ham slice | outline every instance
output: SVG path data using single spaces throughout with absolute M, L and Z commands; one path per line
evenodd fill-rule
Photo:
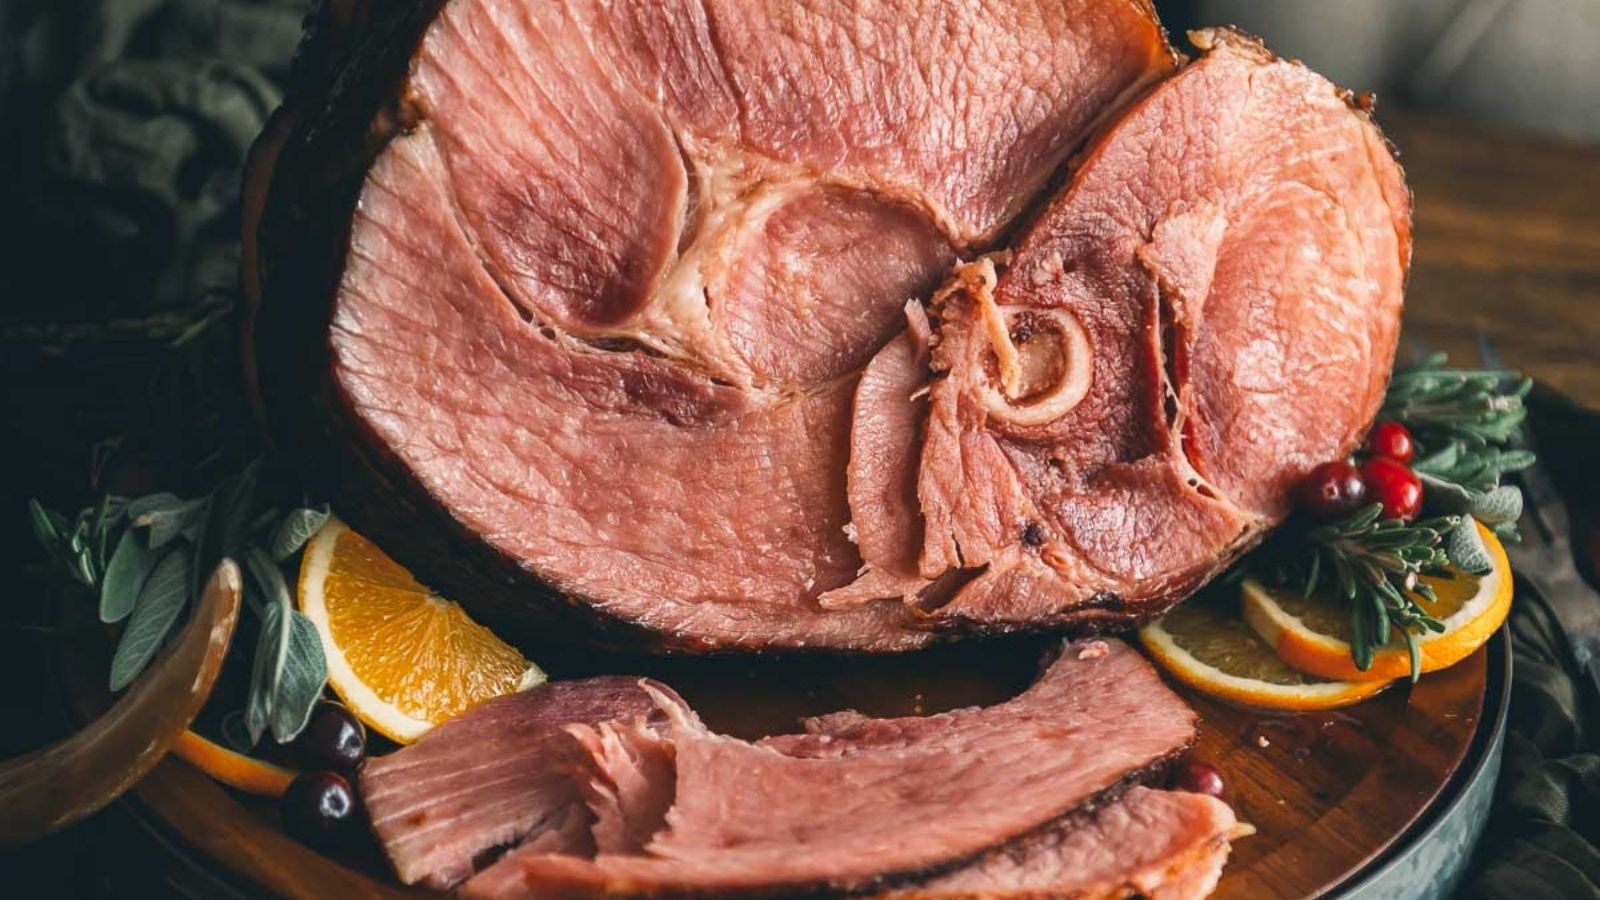
M 570 772 L 586 763 L 585 747 L 563 729 L 570 724 L 651 717 L 655 703 L 636 678 L 604 677 L 580 682 L 552 682 L 491 702 L 434 730 L 403 751 L 369 761 L 360 775 L 360 792 L 372 826 L 402 881 L 446 889 L 464 880 L 495 854 L 513 846 L 538 847 L 553 853 L 593 853 L 595 847 L 586 800 Z M 651 684 L 651 690 L 666 692 L 665 686 Z
M 463 886 L 465 897 L 592 896 L 611 893 L 734 894 L 859 889 L 982 856 L 1120 793 L 1129 781 L 1161 765 L 1193 740 L 1194 716 L 1132 648 L 1113 642 L 1099 656 L 1066 646 L 1031 688 L 1008 702 L 918 718 L 876 719 L 848 712 L 810 720 L 804 732 L 752 742 L 713 733 L 675 696 L 652 693 L 669 724 L 656 729 L 639 722 L 610 722 L 570 729 L 591 753 L 592 769 L 587 788 L 595 815 L 598 851 L 589 855 L 525 846 L 512 851 Z M 1209 826 L 1204 842 L 1230 831 L 1215 810 L 1205 828 L 1177 814 L 1168 824 L 1190 836 L 1173 838 L 1175 848 Z M 1168 848 L 1122 871 L 1092 877 L 1134 876 L 1164 859 L 1176 867 L 1179 850 Z M 1077 869 L 1069 854 L 1093 854 L 1073 846 L 1037 850 Z M 1006 879 L 1000 858 L 984 857 L 978 868 Z
M 1228 854 L 1230 841 L 1254 831 L 1239 822 L 1224 802 L 1202 795 L 1135 787 L 1114 803 L 998 849 L 959 869 L 883 895 L 886 900 L 954 900 L 958 898 L 1071 898 L 1075 900 L 1115 900 L 1139 895 L 1154 900 L 1197 900 L 1213 892 Z

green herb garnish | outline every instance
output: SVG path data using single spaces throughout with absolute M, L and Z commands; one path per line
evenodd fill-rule
M 184 611 L 197 601 L 207 577 L 225 557 L 240 561 L 245 572 L 244 600 L 259 622 L 249 695 L 243 720 L 253 743 L 269 730 L 278 742 L 290 741 L 302 729 L 326 682 L 326 665 L 316 627 L 295 608 L 279 564 L 300 550 L 327 518 L 327 509 L 301 507 L 284 514 L 269 503 L 259 483 L 259 462 L 222 481 L 208 496 L 189 500 L 164 492 L 133 499 L 108 496 L 70 520 L 30 500 L 33 529 L 44 549 L 68 576 L 96 593 L 100 620 L 107 623 L 126 622 L 113 654 L 109 688 L 116 692 L 131 684 L 172 636 Z
M 1519 436 L 1526 413 L 1523 402 L 1532 382 L 1511 371 L 1450 369 L 1442 353 L 1395 373 L 1381 408 L 1380 419 L 1404 424 L 1421 449 L 1412 467 L 1424 485 L 1424 508 L 1432 517 L 1414 522 L 1381 518 L 1378 503 L 1333 523 L 1294 522 L 1246 560 L 1242 571 L 1278 586 L 1340 599 L 1349 606 L 1352 658 L 1358 669 L 1368 670 L 1377 651 L 1398 635 L 1408 646 L 1413 681 L 1420 675 L 1420 636 L 1444 629 L 1417 601 L 1436 599 L 1420 575 L 1483 574 L 1493 565 L 1473 520 L 1481 521 L 1503 540 L 1516 540 L 1523 499 L 1518 487 L 1500 484 L 1503 476 L 1529 467 L 1536 461 L 1532 452 L 1508 446 Z

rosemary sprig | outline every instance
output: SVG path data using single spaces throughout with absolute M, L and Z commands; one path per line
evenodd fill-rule
M 1530 467 L 1535 461 L 1532 452 L 1511 447 L 1527 415 L 1523 402 L 1532 382 L 1511 371 L 1450 369 L 1441 353 L 1394 374 L 1379 417 L 1404 424 L 1422 449 L 1412 466 L 1424 485 L 1424 508 L 1432 517 L 1418 522 L 1381 518 L 1381 505 L 1375 504 L 1340 521 L 1319 525 L 1297 519 L 1244 562 L 1243 571 L 1277 586 L 1337 599 L 1349 607 L 1351 656 L 1359 670 L 1368 670 L 1377 651 L 1398 637 L 1407 644 L 1413 681 L 1420 675 L 1419 638 L 1444 628 L 1419 602 L 1436 599 L 1421 575 L 1484 574 L 1494 565 L 1473 521 L 1482 522 L 1503 539 L 1516 540 L 1523 499 L 1517 487 L 1500 483 L 1504 475 Z
M 1500 484 L 1505 475 L 1526 469 L 1535 462 L 1534 453 L 1509 446 L 1519 435 L 1527 414 L 1523 401 L 1533 382 L 1513 371 L 1450 369 L 1445 354 L 1436 354 L 1394 374 L 1380 416 L 1403 423 L 1423 448 L 1412 467 L 1424 483 L 1426 503 L 1433 512 L 1459 516 L 1470 527 L 1467 516 L 1481 521 L 1503 540 L 1518 541 L 1517 521 L 1523 508 L 1519 488 Z M 1475 529 L 1465 526 L 1450 546 L 1480 545 Z
M 1444 626 L 1416 601 L 1418 597 L 1432 602 L 1436 596 L 1419 575 L 1445 575 L 1451 571 L 1444 539 L 1459 524 L 1456 517 L 1445 516 L 1417 522 L 1381 518 L 1382 504 L 1372 504 L 1343 520 L 1289 531 L 1257 552 L 1252 566 L 1255 575 L 1276 585 L 1295 589 L 1308 598 L 1314 594 L 1342 599 L 1350 607 L 1352 659 L 1363 672 L 1371 666 L 1376 650 L 1384 646 L 1398 633 L 1408 644 L 1413 681 L 1419 676 L 1421 659 L 1417 639 L 1423 631 L 1440 632 Z
M 1507 370 L 1448 369 L 1446 354 L 1436 354 L 1393 374 L 1379 417 L 1402 422 L 1423 445 L 1434 449 L 1457 443 L 1468 449 L 1504 446 L 1517 435 L 1527 413 L 1522 400 L 1531 388 L 1531 380 Z
M 327 518 L 327 509 L 301 507 L 284 514 L 270 503 L 260 483 L 258 462 L 222 481 L 208 496 L 187 500 L 166 492 L 131 499 L 108 496 L 70 520 L 30 500 L 29 508 L 34 531 L 44 549 L 68 576 L 96 593 L 102 622 L 126 622 L 112 658 L 110 689 L 125 689 L 146 667 L 175 630 L 184 610 L 196 603 L 207 576 L 224 557 L 240 560 L 246 573 L 244 600 L 258 620 L 258 640 L 244 720 L 253 743 L 270 728 L 275 740 L 286 742 L 300 732 L 326 681 L 326 665 L 314 625 L 293 607 L 279 564 L 300 550 Z

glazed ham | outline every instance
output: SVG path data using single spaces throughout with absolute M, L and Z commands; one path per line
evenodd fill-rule
M 1351 451 L 1378 409 L 1397 344 L 1402 291 L 1410 251 L 1408 196 L 1390 151 L 1373 125 L 1325 80 L 1297 64 L 1278 61 L 1252 40 L 1221 30 L 1193 36 L 1207 54 L 1138 101 L 1089 149 L 1071 181 L 1013 251 L 964 265 L 930 303 L 933 329 L 914 322 L 866 367 L 854 408 L 849 494 L 854 521 L 878 522 L 887 496 L 914 487 L 920 521 L 883 522 L 874 538 L 857 540 L 870 571 L 891 572 L 893 586 L 909 603 L 956 569 L 975 573 L 970 582 L 925 611 L 924 627 L 961 630 L 1036 628 L 1043 624 L 1123 626 L 1161 612 L 1227 564 L 1288 513 L 1291 487 L 1311 466 Z M 856 584 L 821 599 L 828 609 L 852 609 L 874 595 Z
M 884 894 L 885 900 L 955 900 L 959 898 L 1070 898 L 1074 900 L 1119 900 L 1140 896 L 1153 900 L 1195 900 L 1208 896 L 1218 883 L 1232 840 L 1253 833 L 1253 828 L 1239 822 L 1225 802 L 1203 795 L 1135 786 L 1115 802 L 998 849 L 954 871 Z
M 347 519 L 427 581 L 506 633 L 691 650 L 818 648 L 905 651 L 947 636 L 1032 629 L 1100 630 L 1142 621 L 1173 604 L 1242 552 L 1285 514 L 1288 484 L 1318 461 L 1346 453 L 1374 414 L 1394 350 L 1409 243 L 1408 201 L 1399 169 L 1369 118 L 1322 78 L 1227 33 L 1199 36 L 1209 53 L 1180 70 L 1145 0 L 838 0 L 804 4 L 709 0 L 454 0 L 414 4 L 360 4 L 361 34 L 312 59 L 334 72 L 285 119 L 259 234 L 258 382 L 279 444 L 305 453 L 309 472 Z
M 1183 750 L 1194 737 L 1194 716 L 1133 649 L 1114 643 L 1064 645 L 1033 686 L 1008 702 L 918 718 L 873 719 L 850 711 L 808 720 L 803 732 L 749 742 L 711 732 L 677 696 L 655 682 L 606 679 L 547 686 L 488 705 L 369 767 L 361 782 L 381 840 L 403 879 L 450 885 L 477 867 L 461 891 L 468 897 L 733 894 L 862 889 L 890 883 L 890 893 L 932 897 L 1058 891 L 1095 897 L 1189 881 L 1210 888 L 1231 839 L 1244 832 L 1225 805 L 1209 798 L 1124 787 Z M 508 832 L 494 818 L 465 811 L 520 806 L 531 811 L 524 821 L 560 823 Z M 637 697 L 649 696 L 653 715 L 638 713 Z M 586 709 L 592 718 L 550 729 Z M 485 850 L 515 845 L 495 862 Z
M 595 848 L 584 798 L 570 773 L 584 764 L 583 750 L 564 729 L 569 725 L 653 717 L 656 705 L 637 678 L 603 677 L 579 682 L 553 682 L 491 702 L 430 732 L 405 751 L 370 761 L 361 774 L 362 799 L 373 828 L 403 882 L 448 888 L 462 881 L 498 852 L 519 845 L 546 847 L 552 852 L 592 854 Z M 664 696 L 669 690 L 657 683 L 651 687 Z

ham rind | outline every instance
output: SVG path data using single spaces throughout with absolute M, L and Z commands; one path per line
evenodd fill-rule
M 1076 817 L 992 852 L 962 868 L 908 887 L 882 893 L 884 900 L 956 900 L 960 898 L 1063 900 L 1112 900 L 1140 896 L 1156 900 L 1196 900 L 1209 895 L 1216 886 L 1232 840 L 1254 831 L 1238 822 L 1229 806 L 1217 799 L 1192 793 L 1163 791 L 1136 786 L 1116 801 L 1088 815 Z
M 956 260 L 997 246 L 1102 120 L 1173 69 L 1173 55 L 1145 0 L 842 0 L 804 4 L 711 0 L 438 0 L 421 4 L 370 4 L 365 37 L 347 44 L 323 98 L 300 98 L 294 132 L 279 154 L 261 230 L 258 379 L 279 445 L 305 452 L 308 472 L 351 522 L 428 582 L 504 632 L 703 650 L 764 647 L 911 650 L 935 638 L 902 603 L 849 603 L 825 612 L 818 598 L 852 585 L 862 569 L 845 482 L 858 373 L 903 324 L 905 303 L 924 300 Z M 917 577 L 902 561 L 872 584 Z M 915 521 L 904 508 L 884 520 Z
M 662 742 L 670 742 L 673 763 L 672 798 L 643 844 L 620 841 L 591 857 L 528 847 L 515 849 L 461 888 L 467 898 L 500 898 L 626 894 L 772 893 L 822 889 L 858 890 L 900 875 L 951 867 L 1038 831 L 1083 807 L 1115 796 L 1129 781 L 1167 761 L 1194 740 L 1195 716 L 1134 649 L 1117 641 L 1104 646 L 1067 644 L 1033 687 L 1008 702 L 918 718 L 878 720 L 848 713 L 811 721 L 805 733 L 749 742 L 709 732 L 680 701 L 663 694 L 657 700 L 670 723 L 663 732 L 610 725 L 575 729 L 595 751 L 605 810 L 660 810 L 663 786 L 638 777 L 647 767 L 635 761 L 663 758 Z M 1129 878 L 1155 863 L 1140 857 L 1122 874 Z M 643 819 L 625 814 L 631 834 L 639 834 Z
M 656 705 L 637 678 L 611 676 L 578 682 L 555 682 L 495 700 L 430 732 L 414 745 L 370 761 L 359 776 L 362 799 L 374 831 L 402 881 L 447 889 L 471 876 L 494 853 L 520 844 L 554 853 L 594 853 L 598 828 L 591 838 L 591 813 L 572 771 L 588 762 L 586 748 L 564 729 L 567 725 L 649 717 Z

